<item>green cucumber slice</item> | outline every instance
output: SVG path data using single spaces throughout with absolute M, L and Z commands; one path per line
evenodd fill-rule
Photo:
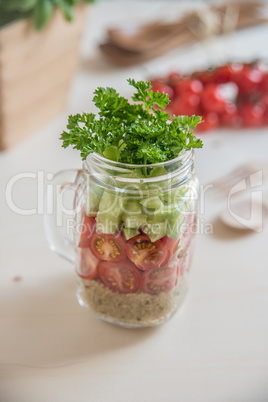
M 169 238 L 174 239 L 178 238 L 178 235 L 179 237 L 181 231 L 181 227 L 183 224 L 185 220 L 185 219 L 184 215 L 180 215 L 178 219 L 168 220 L 166 223 L 166 233 Z
M 113 234 L 117 232 L 121 223 L 121 219 L 120 219 L 117 217 L 108 216 L 104 214 L 99 214 L 98 212 L 96 219 L 96 231 L 99 232 L 109 234 Z
M 138 235 L 140 233 L 135 229 L 127 228 L 123 228 L 123 233 L 125 237 L 125 238 L 127 241 L 132 238 Z
M 86 215 L 91 217 L 95 217 L 96 216 L 99 209 L 99 205 L 101 198 L 100 196 L 93 191 L 92 190 L 87 193 L 86 202 Z
M 163 207 L 164 205 L 163 203 L 158 196 L 154 196 L 146 198 L 145 198 L 139 202 L 146 208 L 144 208 L 144 209 L 146 213 L 146 209 L 150 209 L 157 210 Z
M 155 212 L 153 216 L 153 220 L 156 222 L 168 219 L 169 220 L 171 220 L 177 218 L 179 214 L 180 216 L 181 210 L 181 209 L 173 205 L 169 205 L 165 206 L 156 211 Z
M 166 226 L 166 222 L 164 221 L 160 222 L 156 222 L 151 224 L 149 224 L 143 229 L 145 233 L 149 236 L 151 241 L 154 242 L 160 239 L 165 236 L 166 236 L 167 232 Z
M 142 213 L 142 208 L 138 200 L 128 200 L 124 202 L 123 218 L 124 216 L 125 218 L 130 215 L 141 215 Z
M 141 228 L 147 225 L 147 216 L 142 214 L 137 216 L 136 215 L 130 216 L 132 215 L 127 216 L 124 220 L 124 224 L 126 228 L 135 229 Z
M 115 233 L 118 229 L 121 223 L 122 219 L 122 210 L 121 206 L 122 202 L 122 197 L 115 193 L 107 192 L 109 191 L 104 191 L 99 204 L 99 210 L 97 214 L 96 221 L 97 225 L 96 230 L 104 233 L 111 234 Z
M 107 214 L 111 215 L 115 217 L 118 217 L 122 215 L 122 206 L 123 202 L 122 197 L 115 193 L 107 192 L 109 191 L 104 191 L 99 204 L 99 213 Z

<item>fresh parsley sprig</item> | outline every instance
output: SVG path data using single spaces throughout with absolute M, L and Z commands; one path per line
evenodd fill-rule
M 153 92 L 150 82 L 127 79 L 128 83 L 137 90 L 132 97 L 134 104 L 130 104 L 127 99 L 121 96 L 112 88 L 96 88 L 93 100 L 99 112 L 97 116 L 92 113 L 86 113 L 69 116 L 67 130 L 62 133 L 61 137 L 64 149 L 71 144 L 76 149 L 80 150 L 82 159 L 86 158 L 89 153 L 96 152 L 109 159 L 132 164 L 149 164 L 162 162 L 174 159 L 183 149 L 199 148 L 203 146 L 202 141 L 193 135 L 193 131 L 197 124 L 201 122 L 201 116 L 173 116 L 172 122 L 169 114 L 163 110 L 169 103 L 168 95 L 164 93 Z

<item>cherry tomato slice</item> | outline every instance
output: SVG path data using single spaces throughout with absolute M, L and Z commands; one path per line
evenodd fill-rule
M 140 287 L 141 275 L 137 268 L 129 261 L 127 260 L 122 263 L 112 264 L 108 262 L 101 262 L 98 266 L 98 277 L 103 284 L 107 287 L 114 292 L 125 294 L 130 293 L 135 293 Z
M 175 253 L 178 247 L 179 242 L 179 238 L 173 239 L 172 239 L 167 236 L 165 236 L 162 240 L 166 249 L 167 248 L 168 252 L 169 250 L 170 255 L 172 256 L 173 253 Z
M 93 279 L 97 277 L 97 265 L 99 261 L 98 260 L 92 253 L 89 248 L 83 248 L 81 251 L 81 255 L 79 267 L 76 270 L 77 273 L 81 278 L 86 279 Z
M 175 286 L 177 282 L 177 273 L 178 269 L 177 265 L 170 267 L 163 267 L 148 271 L 143 273 L 141 285 L 141 288 L 143 291 L 152 295 L 157 295 L 162 292 L 167 292 Z
M 96 223 L 94 217 L 89 217 L 86 215 L 85 215 L 83 224 L 81 230 L 81 234 L 79 243 L 78 247 L 82 248 L 86 248 L 89 247 L 90 239 L 95 230 Z
M 169 258 L 170 254 L 163 241 L 159 240 L 155 242 L 151 242 L 150 238 L 146 235 L 138 235 L 128 241 L 126 250 L 128 258 L 136 265 L 136 267 L 143 271 L 150 270 L 159 267 L 164 266 Z
M 90 239 L 90 248 L 93 254 L 99 259 L 104 261 L 115 262 L 113 263 L 123 262 L 126 258 L 126 253 L 125 249 L 126 245 L 125 241 L 122 235 L 116 234 L 115 235 L 100 233 L 95 233 Z

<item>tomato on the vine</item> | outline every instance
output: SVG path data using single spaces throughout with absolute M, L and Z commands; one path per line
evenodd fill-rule
M 183 94 L 188 92 L 192 94 L 199 94 L 202 92 L 203 88 L 203 86 L 200 80 L 196 79 L 184 78 L 177 83 L 174 88 L 175 94 L 179 95 L 183 95 Z
M 95 218 L 93 217 L 89 217 L 86 215 L 85 215 L 81 230 L 81 234 L 80 239 L 78 246 L 78 247 L 82 248 L 86 248 L 89 247 L 90 239 L 93 234 L 95 230 L 96 225 Z
M 217 127 L 219 124 L 219 115 L 213 112 L 208 112 L 210 113 L 203 113 L 202 116 L 202 120 L 204 121 L 197 126 L 197 131 L 207 131 Z
M 260 105 L 251 103 L 249 102 L 244 102 L 240 107 L 240 113 L 242 120 L 242 124 L 246 127 L 255 127 L 261 125 L 264 111 L 262 107 Z
M 111 264 L 108 262 L 101 262 L 98 266 L 98 277 L 101 282 L 113 292 L 117 292 L 122 294 L 133 293 L 137 292 L 140 287 L 141 278 L 141 274 L 131 261 L 126 260 L 122 263 Z
M 125 252 L 126 243 L 122 235 L 117 233 L 118 234 L 113 234 L 95 233 L 90 239 L 90 243 L 89 245 L 92 252 L 97 258 L 104 261 L 108 261 L 114 263 L 123 262 L 126 258 L 126 250 Z
M 168 84 L 173 87 L 174 86 L 182 79 L 182 75 L 179 72 L 173 71 L 171 72 L 170 72 L 167 78 Z
M 229 102 L 225 105 L 225 109 L 222 112 L 220 116 L 220 120 L 223 126 L 235 126 L 239 125 L 238 107 L 233 103 Z
M 163 92 L 167 94 L 171 100 L 172 97 L 173 99 L 174 93 L 172 87 L 164 83 L 163 81 L 159 80 L 154 80 L 151 82 L 152 86 L 152 90 L 155 92 L 163 93 Z
M 267 72 L 263 74 L 262 81 L 260 83 L 259 89 L 267 93 L 268 91 L 268 72 Z
M 176 99 L 173 103 L 172 111 L 176 116 L 183 115 L 190 116 L 194 114 L 197 114 L 199 105 L 200 103 L 200 97 L 197 95 L 190 92 L 186 93 L 185 93 L 177 98 Z
M 128 257 L 136 266 L 138 268 L 143 271 L 150 270 L 159 267 L 164 266 L 167 262 L 170 256 L 170 254 L 166 247 L 164 242 L 160 239 L 155 242 L 151 242 L 150 238 L 146 235 L 138 235 L 128 241 L 126 251 Z
M 201 102 L 203 109 L 207 112 L 212 112 L 219 113 L 223 111 L 225 107 L 226 103 L 226 102 L 221 93 L 217 84 L 210 84 L 206 86 L 205 87 L 201 95 Z
M 80 263 L 78 267 L 76 269 L 77 274 L 82 278 L 85 279 L 93 279 L 97 277 L 97 266 L 99 261 L 98 260 L 93 254 L 89 248 L 83 248 L 81 251 Z
M 263 78 L 263 74 L 262 73 L 259 69 L 255 67 L 251 67 L 247 65 L 244 65 L 241 71 L 236 76 L 236 77 L 235 81 L 237 85 L 239 90 L 239 94 L 244 95 L 242 94 L 247 94 L 252 93 L 252 92 L 257 90 L 261 83 Z
M 192 73 L 192 78 L 198 79 L 203 85 L 212 84 L 210 83 L 215 83 L 215 70 L 207 70 L 205 71 L 196 71 L 193 75 Z
M 268 107 L 264 110 L 263 117 L 263 123 L 266 125 L 268 125 Z
M 178 267 L 174 263 L 171 267 L 167 266 L 158 268 L 148 271 L 144 272 L 142 276 L 141 287 L 143 291 L 149 294 L 153 295 L 157 295 L 163 292 L 167 292 L 173 288 L 176 285 L 177 281 Z
M 239 74 L 243 67 L 242 64 L 236 64 L 231 63 L 218 67 L 215 71 L 215 82 L 219 84 L 223 84 L 228 83 L 232 81 L 236 81 L 236 78 Z

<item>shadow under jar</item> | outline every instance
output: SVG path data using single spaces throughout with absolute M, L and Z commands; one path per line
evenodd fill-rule
M 56 234 L 51 231 L 51 223 L 47 223 L 47 234 L 51 246 L 56 252 L 74 262 L 77 281 L 77 297 L 80 305 L 87 307 L 100 318 L 112 323 L 128 327 L 139 327 L 154 326 L 165 322 L 175 313 L 185 298 L 187 291 L 187 282 L 193 249 L 193 241 L 195 232 L 198 196 L 198 181 L 194 173 L 194 157 L 193 150 L 184 151 L 176 158 L 170 161 L 151 165 L 130 165 L 109 160 L 95 153 L 88 156 L 72 185 L 76 188 L 74 205 L 75 215 L 75 235 L 69 245 L 64 244 L 65 249 L 54 241 Z M 68 247 L 74 251 L 71 258 Z

